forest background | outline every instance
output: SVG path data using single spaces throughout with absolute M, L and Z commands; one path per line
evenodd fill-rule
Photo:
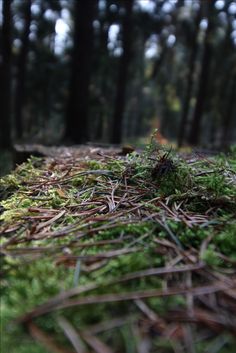
M 11 150 L 14 143 L 71 144 L 78 144 L 90 142 L 118 144 L 125 141 L 138 143 L 155 128 L 159 128 L 159 138 L 179 146 L 186 145 L 226 148 L 234 142 L 236 137 L 235 119 L 236 75 L 236 0 L 72 0 L 1 0 L 0 77 L 0 141 L 1 159 L 6 158 L 4 152 Z

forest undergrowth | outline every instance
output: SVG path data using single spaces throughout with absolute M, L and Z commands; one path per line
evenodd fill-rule
M 41 158 L 32 157 L 0 180 L 1 288 L 1 352 L 21 353 L 62 352 L 130 353 L 209 352 L 234 353 L 236 343 L 236 202 L 236 148 L 229 153 L 212 156 L 194 153 L 178 153 L 162 148 L 153 140 L 144 150 L 123 156 L 114 149 L 105 149 L 89 147 L 62 150 L 55 157 Z

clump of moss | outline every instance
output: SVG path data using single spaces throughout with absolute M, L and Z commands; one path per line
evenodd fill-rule
M 218 232 L 214 238 L 214 244 L 218 247 L 219 251 L 226 255 L 232 256 L 235 260 L 236 258 L 236 223 L 231 223 L 233 224 L 224 225 L 220 231 L 218 231 Z
M 202 260 L 210 266 L 215 267 L 217 267 L 223 264 L 222 258 L 221 260 L 216 252 L 213 245 L 212 245 L 206 250 L 205 250 L 201 257 Z

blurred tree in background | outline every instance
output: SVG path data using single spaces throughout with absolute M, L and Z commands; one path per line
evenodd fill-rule
M 97 4 L 97 0 L 88 0 L 86 1 L 75 1 L 74 6 L 75 19 L 74 24 L 73 49 L 71 64 L 71 79 L 68 102 L 68 109 L 66 119 L 66 138 L 70 139 L 75 143 L 80 143 L 88 141 L 89 135 L 88 127 L 89 113 L 89 98 L 90 94 L 89 90 L 90 80 L 92 69 L 92 61 L 94 37 L 93 22 L 95 20 L 95 16 Z
M 23 111 L 25 100 L 25 93 L 26 71 L 27 63 L 29 47 L 29 40 L 31 20 L 31 8 L 32 2 L 30 0 L 26 2 L 22 2 L 21 6 L 22 8 L 22 15 L 24 16 L 24 20 L 22 36 L 21 41 L 21 47 L 20 47 L 16 65 L 16 75 L 15 92 L 14 96 L 15 102 L 14 108 L 15 112 L 14 113 L 16 133 L 17 138 L 22 138 L 23 130 L 23 125 L 22 127 L 23 119 Z
M 0 131 L 0 148 L 9 148 L 11 145 L 11 106 L 11 72 L 12 50 L 12 25 L 11 4 L 11 0 L 9 1 L 4 1 L 2 4 L 2 20 L 0 42 L 1 55 L 0 68 L 0 90 L 1 108 Z
M 38 142 L 48 144 L 62 143 L 109 142 L 135 141 L 148 135 L 153 128 L 158 127 L 161 133 L 171 142 L 181 146 L 185 144 L 227 148 L 236 138 L 235 114 L 236 110 L 236 0 L 18 0 L 0 0 L 1 13 L 0 20 L 1 31 L 0 38 L 0 97 L 1 101 L 0 120 L 0 149 L 7 149 L 15 142 Z

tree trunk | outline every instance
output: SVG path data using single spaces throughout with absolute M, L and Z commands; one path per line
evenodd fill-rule
M 201 12 L 200 9 L 197 15 L 195 26 L 195 30 L 192 36 L 190 45 L 191 47 L 191 53 L 189 59 L 189 64 L 188 69 L 187 80 L 186 91 L 184 99 L 183 108 L 180 124 L 178 136 L 178 147 L 181 147 L 183 143 L 186 133 L 186 128 L 188 120 L 191 99 L 194 81 L 194 76 L 196 63 L 196 59 L 198 47 L 198 38 L 199 26 L 201 18 Z
M 12 52 L 11 46 L 12 42 L 11 33 L 11 0 L 3 0 L 2 9 L 2 13 L 3 21 L 2 25 L 1 42 L 1 64 L 0 71 L 0 97 L 1 101 L 0 104 L 1 108 L 0 121 L 0 148 L 6 149 L 11 147 L 11 90 L 11 60 Z
M 98 39 L 99 39 L 98 43 L 99 47 L 98 49 L 99 61 L 97 61 L 98 67 L 100 63 L 99 77 L 98 79 L 100 91 L 99 104 L 99 108 L 98 117 L 96 122 L 95 141 L 101 141 L 106 137 L 107 133 L 106 129 L 108 121 L 109 109 L 109 86 L 107 77 L 109 72 L 110 60 L 108 49 L 108 37 L 109 27 L 108 22 L 110 25 L 110 12 L 109 8 L 110 4 L 106 2 L 105 14 L 104 18 L 100 22 L 100 26 L 101 26 L 99 35 Z
M 233 111 L 235 106 L 236 90 L 236 79 L 234 76 L 231 83 L 231 88 L 229 98 L 227 109 L 226 109 L 223 121 L 221 143 L 222 148 L 226 148 L 229 146 L 230 142 L 230 127 L 233 114 Z
M 210 72 L 210 66 L 212 58 L 212 54 L 211 35 L 213 27 L 212 20 L 212 12 L 214 9 L 214 5 L 215 1 L 210 1 L 205 3 L 207 13 L 208 25 L 205 35 L 204 46 L 201 66 L 201 70 L 197 95 L 197 99 L 196 104 L 193 115 L 193 119 L 190 130 L 188 141 L 191 145 L 198 145 L 200 138 L 200 131 L 202 119 L 204 111 L 206 98 L 207 94 L 208 84 L 208 80 Z
M 131 94 L 129 95 L 130 99 L 129 110 L 126 125 L 127 125 L 126 138 L 135 138 L 143 136 L 144 130 L 145 110 L 143 109 L 144 103 L 144 99 L 143 88 L 145 85 L 145 38 L 140 32 L 135 35 L 136 38 L 134 42 L 135 53 L 133 51 L 134 58 L 133 65 L 132 65 L 135 69 L 135 77 L 132 81 L 133 83 L 130 92 Z
M 74 39 L 74 45 L 72 57 L 72 69 L 67 111 L 66 120 L 65 138 L 74 143 L 82 143 L 87 141 L 89 136 L 88 131 L 89 105 L 89 89 L 92 58 L 94 33 L 93 32 L 93 21 L 97 4 L 97 0 L 88 0 L 84 1 L 75 1 Z
M 124 115 L 125 105 L 125 101 L 127 82 L 128 72 L 131 59 L 131 52 L 132 52 L 131 48 L 132 34 L 131 35 L 132 29 L 132 11 L 134 0 L 130 0 L 128 1 L 124 1 L 124 5 L 126 12 L 124 17 L 122 29 L 123 31 L 123 52 L 120 60 L 120 64 L 118 72 L 117 90 L 116 93 L 114 113 L 111 139 L 111 143 L 121 143 L 122 137 L 122 127 Z
M 32 0 L 28 0 L 24 3 L 25 7 L 25 18 L 24 29 L 22 39 L 22 44 L 18 59 L 17 74 L 16 86 L 15 91 L 15 122 L 16 134 L 17 138 L 21 138 L 23 133 L 23 122 L 22 113 L 24 105 L 25 97 L 25 89 L 26 75 L 27 59 L 29 47 L 29 39 L 31 19 L 31 6 Z

